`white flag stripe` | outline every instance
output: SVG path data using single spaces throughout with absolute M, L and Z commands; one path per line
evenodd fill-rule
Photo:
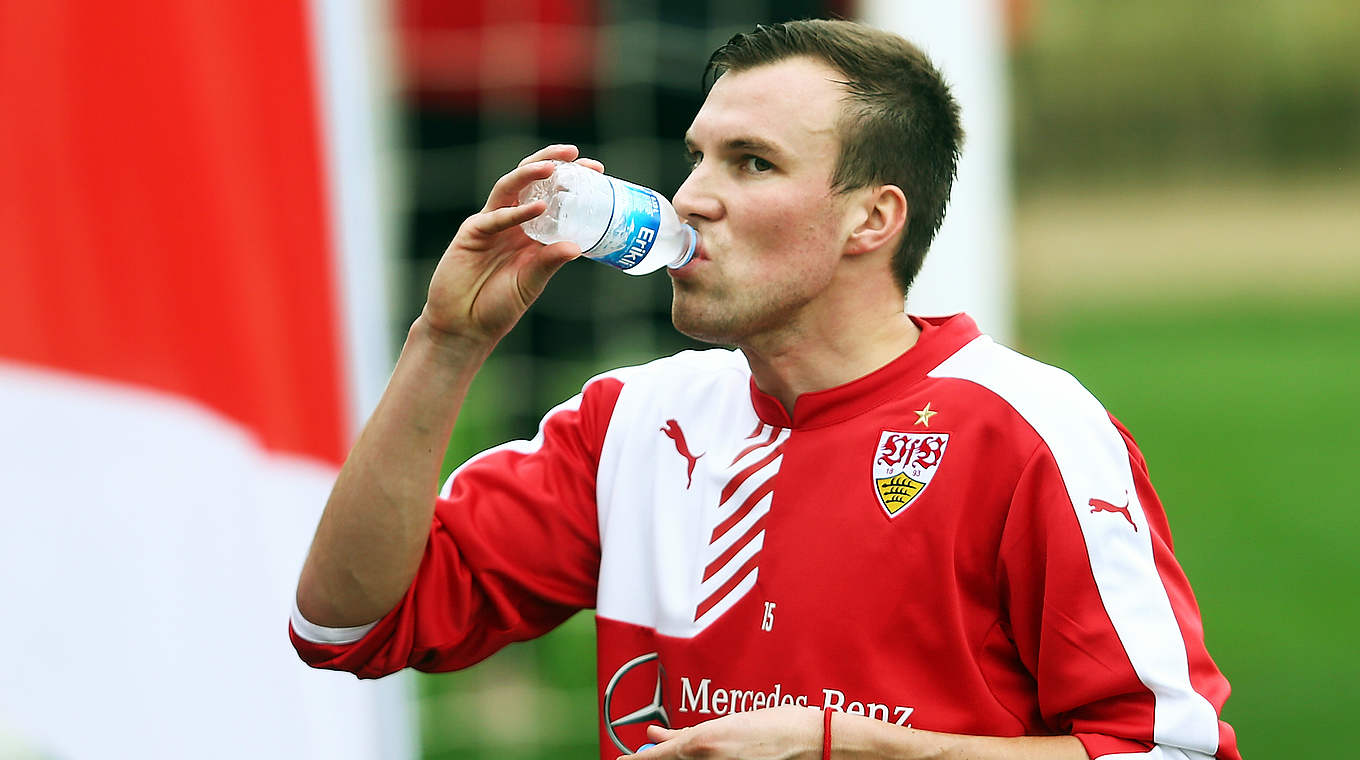
M 362 689 L 346 674 L 312 671 L 295 658 L 284 629 L 297 573 L 336 471 L 330 465 L 262 450 L 253 431 L 190 400 L 133 386 L 0 362 L 0 415 L 9 434 L 0 438 L 0 472 L 6 485 L 5 530 L 0 530 L 0 577 L 35 580 L 6 585 L 6 604 L 28 612 L 23 625 L 0 625 L 0 647 L 25 656 L 10 659 L 0 692 L 0 713 L 23 728 L 36 748 L 55 758 L 182 757 L 187 749 L 200 758 L 273 757 L 355 758 L 376 755 L 387 743 L 371 719 L 377 698 L 391 689 Z M 230 741 L 203 742 L 239 724 Z
M 382 134 L 381 104 L 388 102 L 392 78 L 386 20 L 380 3 L 368 1 L 307 0 L 313 40 L 312 50 L 322 128 L 319 136 L 328 170 L 326 176 L 337 286 L 341 343 L 345 361 L 343 379 L 349 401 L 350 428 L 355 431 L 372 412 L 385 386 L 394 354 L 389 336 L 391 279 L 388 272 L 393 242 L 390 182 L 382 168 L 396 165 L 395 161 L 382 162 L 384 146 L 394 146 L 396 141 Z

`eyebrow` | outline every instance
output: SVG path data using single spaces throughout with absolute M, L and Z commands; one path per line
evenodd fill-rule
M 785 152 L 776 145 L 763 139 L 747 136 L 738 136 L 724 141 L 719 145 L 722 150 L 730 153 L 741 152 L 753 152 L 776 156 L 782 156 Z M 684 143 L 687 150 L 693 151 L 696 147 L 691 135 L 685 134 Z

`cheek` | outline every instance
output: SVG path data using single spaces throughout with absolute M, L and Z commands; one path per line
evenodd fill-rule
M 840 219 L 823 203 L 810 203 L 794 204 L 786 202 L 782 203 L 770 203 L 761 210 L 763 228 L 769 230 L 767 255 L 775 257 L 796 270 L 806 272 L 819 272 L 833 266 L 838 259 L 841 241 L 838 237 Z
M 752 241 L 764 248 L 767 255 L 789 255 L 796 251 L 803 251 L 825 237 L 826 222 L 824 208 L 791 201 L 787 194 L 770 194 L 769 196 L 754 200 L 743 215 L 746 221 L 746 229 L 751 236 Z

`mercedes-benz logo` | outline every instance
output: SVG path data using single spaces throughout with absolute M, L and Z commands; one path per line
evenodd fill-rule
M 608 735 L 619 750 L 626 754 L 633 754 L 636 750 L 628 747 L 617 735 L 616 728 L 623 726 L 658 721 L 663 727 L 671 728 L 669 717 L 665 709 L 663 695 L 665 677 L 663 666 L 658 662 L 655 688 L 651 702 L 619 717 L 615 717 L 612 708 L 612 700 L 616 689 L 621 680 L 629 671 L 648 662 L 659 659 L 659 653 L 653 652 L 635 658 L 621 666 L 612 677 L 606 687 L 603 705 L 603 715 Z

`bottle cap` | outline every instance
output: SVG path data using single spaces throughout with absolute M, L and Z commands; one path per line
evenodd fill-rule
M 689 240 L 687 248 L 683 254 L 667 266 L 672 269 L 678 269 L 689 263 L 692 259 L 697 248 L 698 233 L 694 228 L 686 223 L 683 223 L 681 228 L 689 233 Z

